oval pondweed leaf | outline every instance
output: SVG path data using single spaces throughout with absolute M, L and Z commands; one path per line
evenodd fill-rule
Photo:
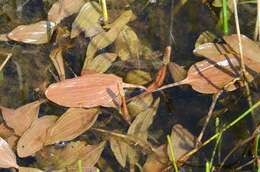
M 128 83 L 140 85 L 144 85 L 148 83 L 152 80 L 151 76 L 149 72 L 147 72 L 140 70 L 132 70 L 128 72 L 125 78 L 125 81 Z
M 90 109 L 76 108 L 70 108 L 59 118 L 53 126 L 48 129 L 46 138 L 45 143 L 45 145 L 48 145 L 56 143 L 63 141 L 68 141 L 73 139 L 77 137 L 83 133 L 91 127 L 95 122 L 100 112 L 99 109 L 94 108 Z
M 117 58 L 117 54 L 113 53 L 105 53 L 101 54 L 95 57 L 91 62 L 87 64 L 86 69 L 88 70 L 92 70 L 99 73 L 103 73 L 107 71 L 112 64 L 116 59 Z
M 116 159 L 121 166 L 124 167 L 126 166 L 127 154 L 128 144 L 123 141 L 119 139 L 118 139 L 115 137 L 110 137 L 110 146 L 113 153 Z
M 47 89 L 45 93 L 46 97 L 50 100 L 62 106 L 71 107 L 81 107 L 90 108 L 99 106 L 108 107 L 120 107 L 122 102 L 119 93 L 119 89 L 126 88 L 138 88 L 145 89 L 145 87 L 124 83 L 123 84 L 122 78 L 112 74 L 93 73 L 89 74 L 86 74 L 77 78 L 69 79 L 56 83 L 50 85 Z
M 141 54 L 140 48 L 140 44 L 141 45 L 138 37 L 134 31 L 129 26 L 125 25 L 119 34 L 115 41 L 115 47 L 117 55 L 121 58 L 120 59 L 124 61 L 132 57 L 132 58 L 136 58 L 138 59 Z
M 40 103 L 41 105 L 42 101 L 34 101 L 36 102 L 29 103 L 20 107 L 16 109 L 15 110 L 3 107 L 0 107 L 1 111 L 2 109 L 2 114 L 5 121 L 7 125 L 8 126 L 13 129 L 18 136 L 21 136 L 31 125 L 35 119 L 37 119 L 39 111 Z
M 6 141 L 0 137 L 0 156 L 1 154 L 0 159 L 0 168 L 17 168 L 20 166 L 18 166 L 16 161 L 16 157 L 14 153 L 11 149 Z
M 85 4 L 81 9 L 78 15 L 74 21 L 72 25 L 71 36 L 71 38 L 76 38 L 74 37 L 78 36 L 81 31 L 84 31 L 86 37 L 92 37 L 99 33 L 104 31 L 99 22 L 101 21 L 99 20 L 102 15 L 102 11 L 100 5 L 94 1 L 92 1 L 85 3 Z
M 173 126 L 171 136 L 172 143 L 174 147 L 174 155 L 177 161 L 180 157 L 194 148 L 195 144 L 194 144 L 195 139 L 194 137 L 189 131 L 179 124 L 177 124 Z M 169 157 L 171 157 L 170 148 L 168 143 L 167 151 Z
M 85 60 L 82 71 L 83 69 L 84 71 L 86 67 L 89 62 L 91 62 L 98 49 L 100 49 L 104 48 L 113 43 L 124 26 L 131 20 L 133 16 L 133 12 L 131 10 L 127 10 L 121 14 L 111 25 L 111 26 L 110 30 L 106 32 L 102 32 L 92 38 L 88 46 L 85 59 Z
M 239 58 L 236 56 L 232 54 L 228 54 L 224 55 L 221 55 L 213 57 L 210 58 L 196 63 L 190 67 L 187 78 L 179 82 L 178 82 L 164 86 L 158 89 L 159 90 L 167 88 L 184 84 L 188 84 L 192 86 L 193 89 L 201 93 L 209 94 L 213 94 L 218 92 L 223 89 L 229 91 L 236 90 L 237 86 L 231 83 L 240 76 L 239 72 L 240 68 Z
M 55 27 L 55 25 L 53 22 L 47 21 L 41 21 L 36 23 L 27 25 L 21 25 L 17 27 L 13 30 L 7 35 L 9 39 L 19 42 L 21 42 L 29 44 L 43 44 L 48 43 L 51 37 Z
M 74 1 L 68 0 L 60 0 L 55 3 L 54 3 L 48 13 L 48 20 L 54 22 L 54 23 L 59 24 L 64 18 L 68 17 L 73 14 L 78 12 L 84 4 L 86 2 L 83 0 L 72 0 Z
M 43 116 L 43 117 L 36 119 L 32 124 L 30 128 L 26 130 L 24 134 L 22 135 L 17 144 L 17 152 L 19 157 L 25 157 L 33 155 L 33 154 L 41 149 L 44 145 L 45 139 L 46 139 L 47 129 L 53 125 L 54 125 L 57 119 L 57 117 L 55 116 Z
M 60 81 L 61 80 L 65 80 L 65 72 L 63 59 L 62 50 L 61 48 L 54 48 L 51 52 L 49 56 L 52 61 L 53 64 L 59 76 Z

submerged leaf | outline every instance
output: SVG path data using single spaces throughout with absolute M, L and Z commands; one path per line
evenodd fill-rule
M 27 25 L 21 25 L 17 27 L 13 30 L 7 35 L 9 39 L 19 42 L 21 42 L 31 44 L 43 44 L 48 43 L 52 35 L 55 25 L 55 24 L 49 21 L 41 21 L 36 23 Z
M 201 33 L 199 37 L 197 39 L 195 44 L 195 48 L 196 48 L 201 45 L 206 43 L 213 42 L 217 37 L 212 33 L 208 31 L 204 31 L 206 32 Z
M 168 68 L 173 80 L 176 82 L 180 81 L 186 78 L 187 74 L 187 72 L 184 68 L 173 62 L 171 62 L 168 64 Z
M 31 125 L 34 120 L 37 119 L 38 114 L 40 105 L 43 102 L 39 101 L 34 101 L 34 102 L 24 105 L 20 107 L 15 110 L 9 109 L 4 107 L 0 107 L 2 111 L 3 117 L 6 123 L 10 128 L 14 129 L 15 133 L 19 136 L 21 136 Z
M 8 41 L 9 40 L 7 36 L 7 34 L 0 34 L 0 41 Z
M 47 130 L 49 127 L 53 126 L 58 117 L 55 116 L 44 116 L 40 118 L 35 120 L 32 124 L 30 128 L 26 130 L 19 140 L 17 146 L 17 152 L 19 157 L 25 157 L 33 155 L 36 152 L 40 150 L 43 146 L 46 138 Z
M 2 168 L 12 168 L 10 167 L 18 168 L 17 162 L 16 161 L 16 157 L 12 150 L 11 149 L 6 141 L 0 137 L 0 166 Z
M 151 125 L 153 121 L 153 119 L 156 114 L 158 106 L 159 106 L 160 98 L 157 98 L 152 106 L 144 111 L 140 112 L 130 126 L 127 133 L 130 135 L 132 135 L 142 139 L 142 140 L 146 140 L 148 136 L 148 130 Z
M 36 168 L 24 167 L 20 167 L 18 168 L 19 172 L 45 172 L 41 170 Z
M 84 5 L 85 1 L 83 0 L 58 0 L 56 3 L 55 2 L 49 11 L 48 14 L 48 20 L 54 22 L 54 23 L 59 24 L 64 18 L 68 17 L 73 14 L 78 12 L 83 5 Z
M 81 9 L 78 15 L 72 24 L 71 37 L 72 38 L 76 37 L 82 31 L 84 31 L 86 37 L 92 37 L 99 33 L 103 31 L 103 29 L 100 24 L 99 21 L 100 18 L 102 14 L 102 11 L 99 5 L 99 4 L 94 1 L 89 1 L 91 2 L 87 2 Z
M 98 109 L 90 109 L 74 108 L 70 108 L 58 119 L 54 125 L 48 129 L 45 145 L 47 145 L 57 143 L 61 141 L 68 141 L 73 139 L 77 137 L 89 129 L 95 122 L 100 112 Z
M 85 70 L 88 63 L 90 63 L 92 60 L 97 51 L 98 50 L 104 48 L 113 43 L 124 26 L 130 21 L 133 16 L 133 12 L 131 10 L 127 10 L 118 17 L 111 25 L 111 26 L 110 30 L 106 32 L 102 32 L 91 39 L 87 49 L 86 56 L 83 68 L 82 70 Z
M 117 55 L 113 53 L 105 53 L 101 54 L 95 57 L 91 62 L 92 63 L 87 64 L 86 68 L 87 70 L 91 70 L 95 71 L 99 73 L 103 73 L 107 71 L 108 69 L 116 59 L 117 57 Z
M 141 112 L 145 110 L 150 107 L 153 101 L 153 97 L 152 94 L 147 94 L 143 96 L 137 96 L 132 99 L 127 105 L 129 113 L 132 117 L 135 117 L 136 116 Z
M 126 76 L 125 81 L 128 83 L 140 85 L 144 85 L 148 83 L 152 80 L 150 73 L 140 70 L 132 70 L 128 72 Z
M 11 128 L 7 127 L 5 123 L 4 122 L 0 124 L 0 137 L 4 138 L 11 137 L 9 136 L 14 135 L 14 132 Z
M 174 154 L 176 160 L 178 159 L 184 154 L 188 152 L 193 149 L 195 145 L 194 144 L 195 139 L 194 137 L 189 131 L 179 124 L 177 124 L 173 126 L 171 136 L 173 146 Z M 168 156 L 171 157 L 170 149 L 168 144 L 167 150 L 168 152 Z
M 125 167 L 126 166 L 127 152 L 127 147 L 128 149 L 127 143 L 124 142 L 120 140 L 115 137 L 110 137 L 110 146 L 113 153 L 119 163 L 122 167 Z
M 116 40 L 115 41 L 115 46 L 117 55 L 121 58 L 120 59 L 124 61 L 130 58 L 130 57 L 135 58 L 139 58 L 140 54 L 140 42 L 136 34 L 129 26 L 125 25 L 124 27 L 119 34 Z
M 59 76 L 60 80 L 65 80 L 65 72 L 63 58 L 62 53 L 62 49 L 60 48 L 56 48 L 52 50 L 49 56 L 52 61 L 53 65 L 54 65 L 57 72 Z

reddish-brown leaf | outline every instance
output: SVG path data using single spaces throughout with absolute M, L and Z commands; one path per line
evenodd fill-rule
M 15 110 L 3 107 L 0 107 L 1 108 L 3 117 L 7 125 L 8 126 L 13 129 L 18 136 L 21 136 L 31 125 L 33 121 L 37 118 L 39 110 L 40 104 L 43 102 L 41 101 L 34 101 L 34 102 L 24 105 L 16 109 Z
M 7 35 L 9 39 L 19 42 L 21 42 L 31 44 L 42 44 L 47 43 L 50 39 L 54 29 L 54 23 L 47 21 L 41 21 L 36 23 L 27 25 L 21 25 L 17 27 L 13 30 Z
M 38 151 L 43 147 L 46 137 L 47 133 L 47 129 L 53 125 L 57 119 L 57 117 L 55 116 L 44 116 L 40 118 L 35 120 L 32 124 L 30 128 L 26 130 L 19 140 L 17 146 L 17 152 L 19 157 L 25 157 L 33 155 L 34 153 Z
M 232 54 L 228 54 L 226 55 L 221 55 L 213 57 L 210 58 L 196 63 L 190 67 L 187 78 L 179 82 L 178 82 L 161 87 L 159 90 L 167 88 L 184 84 L 188 84 L 192 86 L 193 89 L 201 93 L 210 94 L 216 93 L 224 89 L 228 91 L 231 91 L 236 89 L 237 88 L 234 84 L 230 84 L 232 81 L 240 76 L 239 72 L 240 68 L 239 59 L 238 57 Z
M 18 166 L 16 162 L 16 157 L 12 150 L 11 149 L 6 141 L 0 137 L 0 165 L 1 168 L 12 168 L 10 167 L 18 168 Z
M 61 141 L 68 141 L 73 139 L 77 137 L 83 133 L 91 127 L 95 122 L 97 118 L 100 111 L 97 109 L 91 108 L 93 109 L 74 108 L 70 108 L 59 118 L 53 126 L 48 129 L 47 136 L 45 141 L 45 145 L 47 145 L 57 143 Z
M 90 74 L 85 74 L 79 77 L 71 79 L 67 79 L 61 82 L 55 83 L 50 85 L 47 89 L 45 93 L 46 97 L 50 100 L 62 106 L 71 107 L 83 107 L 88 108 L 100 106 L 107 107 L 120 107 L 121 103 L 121 100 L 119 96 L 119 87 L 127 88 L 131 88 L 129 87 L 135 88 L 137 87 L 145 89 L 144 87 L 140 86 L 123 83 L 122 79 L 112 74 L 92 73 Z

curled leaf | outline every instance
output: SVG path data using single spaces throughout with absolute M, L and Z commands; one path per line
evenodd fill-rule
M 17 146 L 17 152 L 19 157 L 25 157 L 33 155 L 36 152 L 40 150 L 43 146 L 46 138 L 47 130 L 47 129 L 53 125 L 57 119 L 57 117 L 55 116 L 44 116 L 40 118 L 35 120 L 32 124 L 30 128 L 26 130 L 19 140 Z
M 51 8 L 48 13 L 48 20 L 53 22 L 57 24 L 59 24 L 64 18 L 68 17 L 73 14 L 78 12 L 83 5 L 84 5 L 85 1 L 83 0 L 72 0 L 74 1 L 68 0 L 60 0 L 53 4 L 53 6 Z
M 34 101 L 34 102 L 26 104 L 16 109 L 15 110 L 3 107 L 0 107 L 1 108 L 3 117 L 7 125 L 8 126 L 13 129 L 14 129 L 15 133 L 20 136 L 30 127 L 33 121 L 37 118 L 39 110 L 40 104 L 43 102 L 39 101 Z
M 92 37 L 99 33 L 103 31 L 103 29 L 100 24 L 99 21 L 100 18 L 102 14 L 102 11 L 99 5 L 99 4 L 94 1 L 92 1 L 85 3 L 85 4 L 81 9 L 78 15 L 72 24 L 71 37 L 72 38 L 76 37 L 81 31 L 84 31 L 86 37 Z
M 27 25 L 21 25 L 17 27 L 13 30 L 7 35 L 9 39 L 19 42 L 21 42 L 31 44 L 43 44 L 48 43 L 52 35 L 55 25 L 55 24 L 49 21 L 41 21 L 36 23 Z
M 18 168 L 17 162 L 16 161 L 16 157 L 12 150 L 11 149 L 6 141 L 0 137 L 0 166 L 2 168 L 12 168 L 10 167 Z
M 77 137 L 83 133 L 91 127 L 95 122 L 97 118 L 99 113 L 100 113 L 98 109 L 94 109 L 94 108 L 90 109 L 74 108 L 70 108 L 59 118 L 53 126 L 48 129 L 47 136 L 45 141 L 45 145 L 47 145 L 57 143 L 61 141 L 68 141 L 73 139 Z

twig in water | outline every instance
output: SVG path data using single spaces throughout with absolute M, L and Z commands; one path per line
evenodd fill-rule
M 213 96 L 213 99 L 209 110 L 207 116 L 206 120 L 200 133 L 197 139 L 196 143 L 196 147 L 200 144 L 206 129 L 210 119 L 212 116 L 216 103 L 219 97 L 222 93 L 224 91 L 221 91 L 219 92 Z

